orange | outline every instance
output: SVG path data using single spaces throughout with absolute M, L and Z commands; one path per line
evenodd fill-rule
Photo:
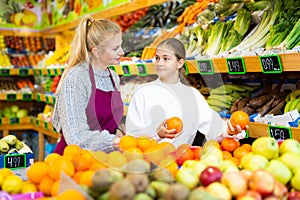
M 106 160 L 106 163 L 103 164 L 105 164 L 109 167 L 117 168 L 121 168 L 123 165 L 127 163 L 127 159 L 125 155 L 120 152 L 116 151 L 112 151 L 114 152 L 109 153 Z
M 192 149 L 190 148 L 186 148 L 188 149 L 180 150 L 180 152 L 178 152 L 176 161 L 179 166 L 182 166 L 185 161 L 188 160 L 193 160 L 194 158 L 194 153 Z
M 165 168 L 169 170 L 174 177 L 175 177 L 179 169 L 179 167 L 175 160 L 170 158 L 166 158 L 164 159 L 159 163 L 158 167 Z
M 240 162 L 241 161 L 237 158 L 235 157 L 231 157 L 227 159 L 232 161 L 237 165 L 235 166 L 239 166 Z
M 78 157 L 73 157 L 71 161 L 72 161 L 73 165 L 74 165 L 75 171 L 83 171 L 88 170 L 91 165 L 91 160 L 89 159 L 85 156 L 80 156 Z
M 62 156 L 61 155 L 57 153 L 51 153 L 47 155 L 44 160 L 45 163 L 49 164 L 55 159 L 58 157 Z
M 107 168 L 107 166 L 101 162 L 93 162 L 90 167 L 89 169 L 95 171 L 99 169 L 106 168 Z
M 151 146 L 152 146 L 152 141 L 150 140 L 154 140 L 152 138 L 145 136 L 140 136 L 136 138 L 137 142 L 137 147 L 142 151 L 144 151 Z
M 194 158 L 195 160 L 199 160 L 201 156 L 202 147 L 196 146 L 191 147 L 192 151 L 193 149 L 194 154 Z
M 91 170 L 86 170 L 88 171 L 84 171 L 81 175 L 79 179 L 79 184 L 81 185 L 92 186 L 92 178 L 95 172 Z
M 52 179 L 57 180 L 61 179 L 60 178 L 61 173 L 63 172 L 67 175 L 71 177 L 74 175 L 75 171 L 74 165 L 73 165 L 72 161 L 65 157 L 61 156 L 52 161 L 50 165 L 49 166 L 49 175 Z
M 240 146 L 240 145 L 239 141 L 234 140 L 236 139 L 230 138 L 224 138 L 221 142 L 221 150 L 224 151 L 233 152 L 236 148 Z
M 56 197 L 56 200 L 72 200 L 70 199 L 77 200 L 85 200 L 85 199 L 84 195 L 80 192 L 74 189 L 67 189 Z
M 224 160 L 232 157 L 232 154 L 230 152 L 226 151 L 222 151 L 223 155 L 223 158 Z
M 138 149 L 140 148 L 134 147 L 130 147 L 132 148 L 129 148 L 123 151 L 123 153 L 128 161 L 135 159 L 143 159 L 143 154 L 142 150 Z
M 43 192 L 45 196 L 49 196 L 51 195 L 51 191 L 52 187 L 50 186 L 52 186 L 54 182 L 55 181 L 48 176 L 45 176 L 41 181 L 38 187 L 39 189 L 39 191 Z
M 246 148 L 250 153 L 252 150 L 252 146 L 249 144 L 245 143 L 240 146 Z
M 124 135 L 126 136 L 121 137 L 119 144 L 120 151 L 121 150 L 125 150 L 131 147 L 137 147 L 137 140 L 134 136 L 128 135 Z
M 48 175 L 49 165 L 44 162 L 40 161 L 36 161 L 38 162 L 35 162 L 31 165 L 28 168 L 26 172 L 27 178 L 32 182 L 36 184 L 39 184 L 43 178 L 44 177 Z
M 241 129 L 245 130 L 247 125 L 249 125 L 250 121 L 250 117 L 249 116 L 246 112 L 239 110 L 234 112 L 233 112 L 230 118 L 230 120 L 231 124 L 235 127 L 237 125 L 238 125 L 242 128 Z
M 75 182 L 79 183 L 81 175 L 85 172 L 83 171 L 79 171 L 75 172 L 72 178 Z
M 65 147 L 63 154 L 64 156 L 71 157 L 71 158 L 80 156 L 81 152 L 81 148 L 78 145 L 74 144 L 69 144 L 69 145 Z
M 144 160 L 149 161 L 147 162 L 151 162 L 157 165 L 159 164 L 159 162 L 165 158 L 165 155 L 161 149 L 157 149 L 156 147 L 149 147 L 151 148 L 147 148 L 144 152 Z
M 57 196 L 59 190 L 60 184 L 60 180 L 58 180 L 54 182 L 51 188 L 51 195 L 52 197 Z
M 181 119 L 177 117 L 172 117 L 168 119 L 167 118 L 165 125 L 165 127 L 169 130 L 176 129 L 176 130 L 175 134 L 179 133 L 183 128 L 183 123 Z
M 168 142 L 162 142 L 158 143 L 155 147 L 156 149 L 161 150 L 164 154 L 168 154 L 173 152 L 176 151 L 176 148 L 172 143 Z
M 249 152 L 245 147 L 239 146 L 241 147 L 237 147 L 233 152 L 233 156 L 239 159 L 240 159 Z

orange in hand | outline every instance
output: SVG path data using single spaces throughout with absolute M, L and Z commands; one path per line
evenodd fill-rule
M 243 131 L 244 129 L 245 131 L 247 124 L 248 126 L 250 122 L 250 118 L 249 116 L 246 112 L 242 111 L 238 110 L 240 111 L 237 111 L 233 112 L 230 118 L 231 125 L 232 124 L 235 128 L 236 125 L 239 125 Z
M 165 125 L 165 126 L 168 130 L 175 129 L 176 129 L 176 130 L 175 134 L 179 133 L 181 131 L 183 127 L 183 123 L 181 119 L 177 117 L 172 117 L 168 119 L 167 118 Z

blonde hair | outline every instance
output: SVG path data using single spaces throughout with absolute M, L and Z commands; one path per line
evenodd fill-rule
M 183 43 L 179 40 L 175 38 L 168 38 L 168 39 L 161 41 L 157 46 L 157 48 L 164 46 L 168 48 L 173 52 L 177 59 L 178 60 L 182 59 L 185 60 L 186 58 L 186 51 Z M 190 85 L 189 82 L 186 77 L 186 70 L 184 64 L 179 70 L 179 78 L 181 82 L 187 85 Z
M 91 50 L 95 47 L 99 46 L 103 42 L 112 35 L 122 32 L 120 26 L 116 23 L 104 18 L 95 19 L 90 15 L 85 15 L 82 19 L 78 26 L 74 37 L 71 46 L 69 59 L 56 91 L 57 94 L 60 89 L 63 79 L 66 75 L 69 70 L 73 67 L 80 63 L 87 62 L 89 63 L 92 55 Z

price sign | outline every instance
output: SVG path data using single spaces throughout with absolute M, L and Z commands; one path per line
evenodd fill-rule
M 36 126 L 39 126 L 40 124 L 40 123 L 39 119 L 36 119 Z
M 49 76 L 53 75 L 51 73 L 51 69 L 49 67 L 47 70 L 47 75 Z
M 0 125 L 2 125 L 2 118 L 0 116 Z
M 47 94 L 45 97 L 47 105 L 48 104 L 50 103 L 49 96 Z
M 30 124 L 34 124 L 34 117 L 31 116 L 30 119 Z
M 57 76 L 58 76 L 58 72 L 57 68 L 54 68 L 54 75 Z
M 39 69 L 39 74 L 42 75 L 43 75 L 43 73 L 42 69 Z
M 116 67 L 114 65 L 110 65 L 109 67 L 108 65 L 108 68 L 116 72 Z
M 200 74 L 214 74 L 214 72 L 213 65 L 211 60 L 197 60 L 198 68 Z
M 16 117 L 12 117 L 11 119 L 10 117 L 10 124 L 19 124 L 20 122 L 20 118 Z
M 47 131 L 48 129 L 48 122 L 44 122 L 44 127 Z
M 15 94 L 9 93 L 9 95 L 8 93 L 6 97 L 7 101 L 16 101 L 16 99 L 17 95 Z
M 147 76 L 148 74 L 147 69 L 145 64 L 138 64 L 136 65 L 137 67 L 139 77 L 140 76 Z
M 287 139 L 292 138 L 292 136 L 291 131 L 289 127 L 281 126 L 275 126 L 269 125 L 268 128 L 269 133 L 270 137 L 272 137 L 276 139 L 277 141 L 281 141 Z
M 41 94 L 39 93 L 37 93 L 37 101 L 40 102 L 41 100 Z
M 19 71 L 19 75 L 22 76 L 28 76 L 29 72 L 28 68 L 20 68 Z
M 19 168 L 25 168 L 26 166 L 26 155 L 24 154 L 8 154 L 10 155 L 5 155 L 4 158 L 4 168 L 12 168 L 10 169 Z
M 25 101 L 31 101 L 32 99 L 32 94 L 30 93 L 26 93 L 22 94 L 22 99 Z
M 52 96 L 52 101 L 54 105 L 56 102 L 56 97 L 54 96 Z
M 246 72 L 245 68 L 244 59 L 241 57 L 237 57 L 235 58 L 226 58 L 226 64 L 228 69 L 228 73 L 231 74 L 245 74 Z
M 278 55 L 268 55 L 266 56 L 261 56 L 259 57 L 261 66 L 262 68 L 263 73 L 281 73 L 282 71 L 282 66 L 280 58 Z
M 130 67 L 129 65 L 122 65 L 121 68 L 122 66 L 123 75 L 126 76 L 131 76 L 131 72 Z
M 1 69 L 0 72 L 1 75 L 4 76 L 10 76 L 10 69 Z

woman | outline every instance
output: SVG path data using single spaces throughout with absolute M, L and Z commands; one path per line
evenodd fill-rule
M 181 41 L 174 38 L 170 38 L 161 42 L 156 48 L 155 67 L 158 77 L 155 81 L 142 85 L 134 92 L 128 108 L 126 119 L 126 134 L 131 135 L 145 135 L 150 136 L 159 141 L 165 141 L 173 143 L 177 147 L 181 144 L 186 143 L 192 145 L 197 132 L 198 131 L 204 134 L 207 139 L 213 139 L 221 141 L 225 137 L 233 137 L 237 139 L 245 138 L 245 133 L 239 126 L 234 127 L 230 124 L 229 120 L 225 121 L 216 112 L 211 109 L 204 98 L 199 91 L 192 87 L 184 84 L 185 80 L 182 72 L 185 61 L 185 48 Z M 183 122 L 183 130 L 179 133 L 175 134 L 176 130 L 167 130 L 165 126 L 166 119 L 170 118 L 175 116 L 181 118 Z M 233 136 L 229 135 L 228 133 L 237 134 Z
M 123 105 L 119 91 L 120 83 L 118 75 L 107 67 L 110 65 L 116 65 L 124 54 L 122 47 L 122 33 L 119 25 L 106 19 L 94 19 L 90 16 L 85 16 L 81 20 L 72 43 L 68 65 L 64 72 L 57 89 L 57 99 L 53 116 L 53 125 L 58 132 L 62 133 L 61 138 L 57 145 L 55 152 L 62 154 L 65 147 L 69 144 L 78 144 L 82 149 L 97 150 L 101 150 L 106 152 L 110 152 L 116 149 L 120 140 L 121 132 L 117 129 L 123 115 Z

